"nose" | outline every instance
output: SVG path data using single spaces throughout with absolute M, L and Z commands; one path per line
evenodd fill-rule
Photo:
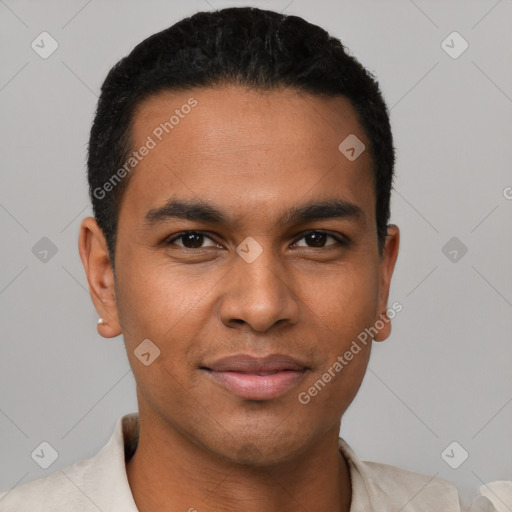
M 233 267 L 226 277 L 226 283 L 220 308 L 220 315 L 223 323 L 227 326 L 233 328 L 241 325 L 249 325 L 254 331 L 265 332 L 276 325 L 293 324 L 297 323 L 299 315 L 299 306 L 297 293 L 289 282 L 290 279 L 279 256 L 272 254 L 271 248 L 263 249 L 262 253 L 252 262 L 248 262 L 237 254 L 234 258 Z

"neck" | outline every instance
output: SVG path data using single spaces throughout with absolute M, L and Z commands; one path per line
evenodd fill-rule
M 339 424 L 299 457 L 276 465 L 261 467 L 254 467 L 237 464 L 218 457 L 202 449 L 174 430 L 159 430 L 154 422 L 144 422 L 141 417 L 138 447 L 134 455 L 126 464 L 127 476 L 133 496 L 139 512 L 150 512 L 156 510 L 164 512 L 187 511 L 191 512 L 238 511 L 242 509 L 248 512 L 294 512 L 298 510 L 324 510 L 349 512 L 351 500 L 351 487 L 348 463 L 338 449 Z

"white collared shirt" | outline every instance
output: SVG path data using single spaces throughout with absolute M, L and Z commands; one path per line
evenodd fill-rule
M 47 476 L 17 486 L 0 494 L 0 512 L 99 512 L 138 512 L 131 491 L 126 472 L 125 459 L 132 456 L 138 440 L 138 413 L 129 413 L 119 418 L 111 438 L 95 456 L 62 468 Z M 339 448 L 349 463 L 352 488 L 352 501 L 350 512 L 461 512 L 457 489 L 446 481 L 388 465 L 361 461 L 344 440 L 339 438 Z

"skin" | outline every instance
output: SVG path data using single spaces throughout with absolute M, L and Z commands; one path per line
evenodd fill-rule
M 114 278 L 103 233 L 91 216 L 82 221 L 78 246 L 97 313 L 109 323 L 97 327 L 103 337 L 123 335 L 137 387 L 140 422 L 139 448 L 126 466 L 129 483 L 139 511 L 297 511 L 349 511 L 351 500 L 350 476 L 347 463 L 337 447 L 341 418 L 358 391 L 368 365 L 371 341 L 306 406 L 297 400 L 298 393 L 309 389 L 365 329 L 374 324 L 388 308 L 388 292 L 399 248 L 399 227 L 390 224 L 382 256 L 378 252 L 375 212 L 375 199 L 369 151 L 350 162 L 337 147 L 351 133 L 370 146 L 351 104 L 343 97 L 329 99 L 285 89 L 262 93 L 233 86 L 158 93 L 140 104 L 132 126 L 134 149 L 141 146 L 154 129 L 192 96 L 199 103 L 137 166 L 131 175 L 120 209 Z M 248 401 L 225 390 L 199 368 L 207 362 L 240 352 L 257 356 L 280 353 L 298 358 L 310 367 L 298 385 L 277 398 Z M 147 230 L 143 218 L 149 210 L 163 205 L 170 197 L 206 201 L 225 211 L 231 221 L 227 225 L 171 218 Z M 307 202 L 341 198 L 360 207 L 362 218 L 333 218 L 288 225 L 276 221 L 285 210 Z M 133 351 L 147 337 L 162 351 L 150 366 L 143 366 Z M 250 235 L 263 248 L 259 258 L 248 264 L 235 250 Z M 208 237 L 188 243 L 177 235 L 186 231 L 203 231 Z M 389 321 L 374 339 L 384 341 L 391 334 Z M 307 234 L 315 229 L 329 234 L 318 243 Z M 330 236 L 346 236 L 350 241 L 345 247 Z

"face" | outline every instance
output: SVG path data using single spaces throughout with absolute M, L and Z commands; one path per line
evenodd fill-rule
M 150 147 L 132 172 L 121 205 L 116 246 L 115 287 L 102 233 L 92 219 L 83 220 L 80 249 L 98 313 L 110 323 L 99 331 L 108 338 L 122 332 L 136 382 L 140 415 L 211 453 L 240 463 L 268 464 L 291 459 L 331 432 L 338 432 L 340 419 L 358 391 L 367 367 L 372 342 L 364 343 L 349 361 L 344 355 L 367 327 L 373 326 L 386 310 L 389 286 L 398 250 L 398 229 L 392 225 L 381 258 L 377 246 L 374 189 L 369 151 L 349 160 L 337 147 L 352 133 L 369 148 L 369 142 L 350 103 L 343 98 L 326 99 L 285 89 L 264 93 L 228 86 L 157 94 L 139 105 L 133 123 L 133 148 Z M 146 366 L 137 356 L 141 342 L 149 339 L 144 351 L 159 356 Z M 389 321 L 384 323 L 375 339 L 383 341 L 389 334 Z

